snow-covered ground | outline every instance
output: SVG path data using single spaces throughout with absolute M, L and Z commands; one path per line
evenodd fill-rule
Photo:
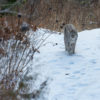
M 35 55 L 35 66 L 38 66 L 38 63 L 41 69 L 40 70 L 42 74 L 50 79 L 52 79 L 48 85 L 49 91 L 48 89 L 49 93 L 47 99 L 48 100 L 100 100 L 100 29 L 94 29 L 92 30 L 86 30 L 78 33 L 79 36 L 78 39 L 76 47 L 76 54 L 72 56 L 69 56 L 66 51 L 65 53 L 63 38 L 63 35 L 55 34 L 57 33 L 55 32 L 46 40 L 46 45 L 40 48 L 40 53 Z M 46 31 L 45 29 L 40 29 L 39 31 L 41 32 Z M 47 31 L 47 33 L 50 33 L 50 31 Z

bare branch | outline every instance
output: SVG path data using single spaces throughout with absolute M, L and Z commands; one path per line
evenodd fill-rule
M 17 14 L 17 12 L 15 11 L 6 10 L 2 10 L 1 9 L 0 14 Z

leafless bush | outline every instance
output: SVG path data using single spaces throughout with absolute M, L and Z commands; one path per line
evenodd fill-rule
M 47 38 L 48 38 L 48 34 L 47 36 L 46 33 L 42 33 L 42 34 L 36 31 L 37 32 L 32 31 L 32 30 L 29 26 L 32 26 L 30 25 L 28 26 L 28 24 L 24 22 L 25 23 L 21 25 L 19 18 L 15 26 L 14 25 L 14 24 L 9 25 L 8 21 L 4 19 L 0 25 L 2 27 L 1 30 L 2 34 L 0 38 L 0 100 L 7 100 L 5 99 L 12 100 L 19 100 L 22 98 L 35 98 L 39 97 L 39 95 L 44 88 L 45 88 L 46 84 L 47 81 L 44 82 L 40 84 L 40 88 L 38 90 L 34 90 L 30 92 L 29 91 L 29 85 L 30 77 L 26 75 L 28 75 L 28 69 L 32 67 L 33 62 L 34 58 L 34 55 L 37 51 L 39 54 L 39 49 Z M 26 76 L 29 79 L 25 80 Z M 36 77 L 35 74 L 32 78 Z M 23 25 L 25 24 L 26 26 Z M 24 30 L 26 31 L 23 31 Z

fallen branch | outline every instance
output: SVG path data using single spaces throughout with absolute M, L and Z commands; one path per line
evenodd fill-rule
M 17 14 L 17 12 L 15 11 L 3 10 L 2 11 L 1 9 L 0 14 Z
M 9 8 L 2 10 L 0 10 L 0 14 L 17 14 L 19 13 L 15 11 L 11 11 L 12 8 L 20 4 L 22 4 L 20 3 L 24 1 L 22 0 L 17 0 L 16 2 L 12 4 Z

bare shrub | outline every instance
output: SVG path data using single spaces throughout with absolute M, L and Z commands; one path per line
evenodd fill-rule
M 37 51 L 39 54 L 39 49 L 47 38 L 48 38 L 48 34 L 47 36 L 46 33 L 42 33 L 42 34 L 36 31 L 33 31 L 30 26 L 31 26 L 30 24 L 28 25 L 25 21 L 22 25 L 19 18 L 18 17 L 16 25 L 13 19 L 11 25 L 6 19 L 2 19 L 2 21 L 0 24 L 2 34 L 0 37 L 0 100 L 7 100 L 5 99 L 12 100 L 17 100 L 33 98 L 38 98 L 43 89 L 45 88 L 47 81 L 40 83 L 40 88 L 39 86 L 38 90 L 34 90 L 30 91 L 30 85 L 29 85 L 31 80 L 35 77 L 35 81 L 37 80 L 36 75 L 30 77 L 29 75 L 28 77 L 29 72 L 28 71 L 32 66 L 34 58 L 34 55 Z M 34 85 L 33 82 L 32 85 Z M 26 79 L 27 77 L 27 81 Z

